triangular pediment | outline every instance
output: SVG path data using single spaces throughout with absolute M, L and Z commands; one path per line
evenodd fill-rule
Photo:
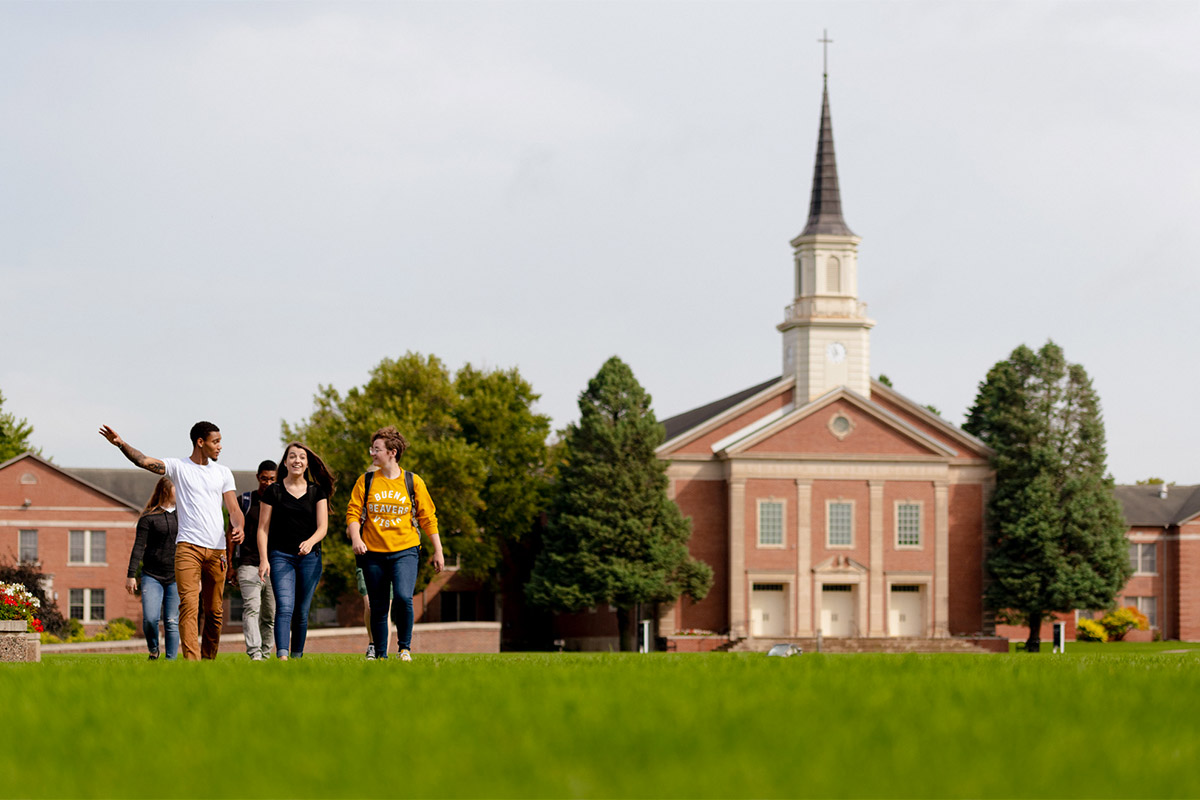
M 871 402 L 883 407 L 923 432 L 942 442 L 958 452 L 960 457 L 969 457 L 987 459 L 993 454 L 992 449 L 979 439 L 939 416 L 920 404 L 877 380 L 871 380 Z
M 792 456 L 916 458 L 945 460 L 956 457 L 957 451 L 898 416 L 845 387 L 840 387 L 803 406 L 764 420 L 760 426 L 744 429 L 738 437 L 730 436 L 716 444 L 715 452 L 728 456 Z
M 818 574 L 833 575 L 865 575 L 869 572 L 868 567 L 844 554 L 835 554 L 813 566 L 812 571 Z
M 26 452 L 0 464 L 0 471 L 22 471 L 22 483 L 26 474 L 32 477 L 36 483 L 44 476 L 62 485 L 67 484 L 76 487 L 76 491 L 80 490 L 97 495 L 126 509 L 140 511 L 140 507 L 104 488 L 73 474 L 68 470 L 61 468 L 32 452 Z

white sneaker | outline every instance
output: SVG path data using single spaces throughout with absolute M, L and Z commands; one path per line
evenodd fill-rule
M 367 647 L 365 656 L 367 660 L 376 660 L 377 657 L 375 652 L 375 648 L 373 643 L 369 643 Z
M 410 651 L 407 649 L 402 649 L 399 653 L 399 658 L 401 661 L 410 662 L 412 661 L 412 657 Z

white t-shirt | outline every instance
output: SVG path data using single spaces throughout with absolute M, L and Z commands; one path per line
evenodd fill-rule
M 234 478 L 230 469 L 211 460 L 205 465 L 196 464 L 189 459 L 165 458 L 163 462 L 168 476 L 175 485 L 178 527 L 177 542 L 185 542 L 211 549 L 225 549 L 224 519 L 222 513 L 223 493 L 235 490 Z

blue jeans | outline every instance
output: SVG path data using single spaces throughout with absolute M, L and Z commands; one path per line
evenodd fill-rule
M 277 656 L 302 657 L 306 638 L 311 602 L 322 573 L 321 549 L 318 544 L 307 555 L 291 554 L 280 551 L 270 551 L 268 555 L 271 581 L 276 603 L 276 610 L 274 634 Z
M 141 587 L 143 618 L 143 628 L 148 650 L 152 654 L 159 653 L 159 625 L 165 615 L 165 659 L 176 660 L 180 642 L 179 625 L 180 596 L 175 581 L 165 582 L 145 574 L 141 577 Z
M 371 610 L 371 630 L 377 658 L 386 659 L 388 650 L 388 616 L 389 600 L 393 603 L 398 635 L 398 650 L 410 649 L 413 626 L 413 597 L 418 569 L 418 547 L 413 547 L 402 551 L 385 553 L 369 551 L 360 556 Z

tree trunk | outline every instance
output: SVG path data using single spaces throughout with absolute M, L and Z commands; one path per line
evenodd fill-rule
M 619 632 L 620 652 L 632 652 L 635 648 L 635 628 L 636 620 L 632 609 L 625 607 L 618 607 L 617 612 L 617 620 Z
M 1025 645 L 1025 652 L 1040 652 L 1040 627 L 1042 623 L 1042 612 L 1031 612 L 1027 615 L 1028 619 L 1030 633 Z

